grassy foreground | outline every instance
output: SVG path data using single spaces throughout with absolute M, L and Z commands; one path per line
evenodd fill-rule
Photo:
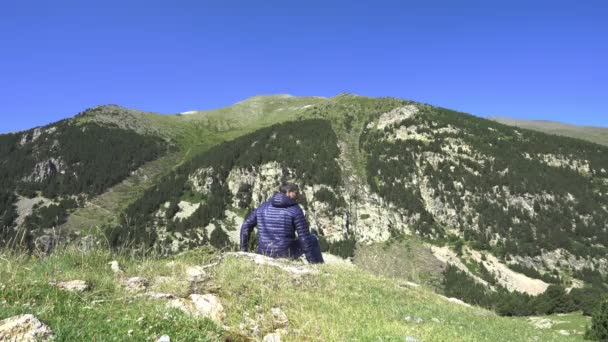
M 576 336 L 564 336 L 550 329 L 538 330 L 525 319 L 500 317 L 487 310 L 455 304 L 423 287 L 412 287 L 387 278 L 372 275 L 352 266 L 335 264 L 316 266 L 317 274 L 295 275 L 274 267 L 256 264 L 247 259 L 227 257 L 219 264 L 208 269 L 209 280 L 199 287 L 193 287 L 186 279 L 185 271 L 188 266 L 212 264 L 219 257 L 215 252 L 201 248 L 167 258 L 117 255 L 103 249 L 85 252 L 68 248 L 43 259 L 23 255 L 0 254 L 0 320 L 16 315 L 31 313 L 51 327 L 58 341 L 132 341 L 154 340 L 162 335 L 169 335 L 172 341 L 235 341 L 258 340 L 275 329 L 270 309 L 278 306 L 289 318 L 288 333 L 281 338 L 285 341 L 403 341 L 409 336 L 421 341 L 549 341 L 581 339 Z M 127 276 L 142 276 L 151 280 L 151 290 L 185 296 L 193 292 L 217 294 L 227 312 L 223 328 L 209 320 L 192 318 L 174 309 L 166 309 L 166 301 L 137 296 L 124 290 L 107 263 L 117 259 Z M 51 281 L 83 279 L 93 288 L 83 293 L 68 293 L 50 286 Z M 247 321 L 258 325 L 259 334 L 248 333 Z

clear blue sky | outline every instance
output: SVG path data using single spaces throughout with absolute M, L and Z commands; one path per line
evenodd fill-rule
M 0 6 L 0 132 L 17 131 L 69 117 L 89 107 L 111 103 L 137 109 L 166 113 L 221 107 L 257 94 L 289 93 L 295 95 L 333 96 L 343 91 L 372 96 L 392 96 L 424 102 L 480 115 L 554 120 L 579 124 L 608 126 L 608 0 L 549 1 L 540 0 L 360 1 L 275 0 L 211 1 L 160 0 L 128 1 L 6 0 Z

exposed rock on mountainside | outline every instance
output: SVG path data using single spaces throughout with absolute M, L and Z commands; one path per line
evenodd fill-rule
M 544 293 L 549 284 L 541 280 L 531 278 L 523 274 L 514 271 L 498 260 L 495 256 L 488 254 L 482 255 L 480 252 L 472 250 L 467 250 L 475 261 L 484 265 L 488 271 L 494 275 L 499 284 L 508 290 L 515 291 L 532 295 L 538 295 Z
M 458 255 L 447 247 L 439 247 L 433 246 L 432 249 L 433 255 L 439 260 L 447 264 L 453 265 L 462 271 L 466 273 L 478 283 L 488 287 L 492 286 L 485 280 L 472 273 L 462 261 Z

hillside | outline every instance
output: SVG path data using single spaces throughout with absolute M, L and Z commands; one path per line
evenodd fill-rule
M 604 145 L 608 145 L 608 128 L 602 127 L 579 126 L 550 121 L 540 120 L 531 120 L 515 119 L 495 117 L 490 117 L 491 120 L 512 126 L 543 132 L 549 134 L 560 135 L 585 140 Z
M 121 212 L 162 176 L 178 165 L 216 144 L 273 123 L 292 119 L 308 105 L 322 100 L 322 98 L 299 98 L 284 96 L 260 96 L 243 101 L 231 107 L 194 113 L 190 115 L 163 115 L 129 109 L 114 105 L 100 106 L 83 111 L 72 118 L 26 131 L 0 135 L 0 162 L 5 165 L 0 172 L 0 211 L 2 219 L 2 230 L 0 234 L 0 245 L 26 243 L 31 248 L 38 244 L 46 248 L 53 243 L 49 235 L 60 235 L 62 239 L 75 239 L 83 232 L 98 231 L 105 225 L 117 222 Z
M 40 321 L 36 336 L 42 341 L 51 336 L 57 341 L 92 340 L 156 340 L 165 334 L 173 341 L 256 341 L 265 337 L 272 341 L 367 341 L 380 339 L 390 341 L 532 341 L 575 341 L 588 321 L 578 315 L 529 319 L 500 317 L 479 307 L 471 307 L 436 294 L 419 285 L 370 275 L 351 265 L 339 263 L 319 266 L 309 266 L 296 263 L 257 264 L 266 261 L 236 254 L 222 256 L 206 249 L 196 249 L 168 258 L 116 255 L 104 250 L 80 251 L 68 248 L 41 260 L 5 254 L 0 256 L 0 340 L 15 338 L 28 329 L 18 325 L 9 328 L 1 319 L 30 314 Z
M 590 315 L 600 296 L 608 293 L 608 171 L 607 147 L 580 140 L 517 128 L 446 109 L 395 98 L 372 98 L 343 94 L 332 98 L 279 96 L 256 96 L 226 108 L 175 115 L 147 113 L 115 106 L 99 106 L 62 122 L 24 132 L 2 136 L 2 163 L 17 167 L 3 168 L 0 178 L 6 185 L 1 197 L 2 245 L 25 248 L 36 255 L 45 254 L 67 240 L 86 248 L 109 245 L 113 248 L 152 252 L 165 257 L 201 246 L 232 249 L 238 242 L 238 230 L 246 214 L 269 197 L 282 181 L 295 181 L 302 189 L 301 203 L 314 231 L 319 235 L 323 250 L 355 261 L 358 266 L 379 275 L 415 282 L 506 315 L 540 315 L 580 310 Z

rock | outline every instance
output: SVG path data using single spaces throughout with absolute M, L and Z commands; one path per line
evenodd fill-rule
M 186 269 L 187 280 L 192 283 L 195 283 L 203 281 L 207 276 L 207 275 L 203 268 L 199 266 L 193 266 L 195 267 L 190 267 Z
M 414 105 L 408 105 L 402 107 L 396 108 L 388 112 L 381 115 L 378 123 L 376 129 L 381 130 L 390 125 L 401 121 L 411 117 L 418 112 L 418 108 Z M 367 128 L 372 128 L 374 123 L 370 123 Z
M 422 318 L 416 317 L 406 316 L 405 319 L 408 322 L 412 322 L 418 324 L 424 323 L 424 320 Z
M 405 342 L 421 342 L 421 341 L 415 338 L 410 336 L 406 336 L 404 339 Z
M 465 253 L 473 258 L 473 260 L 482 265 L 495 277 L 498 283 L 510 291 L 522 292 L 534 296 L 544 293 L 548 287 L 549 284 L 541 280 L 531 278 L 523 274 L 514 271 L 491 254 L 482 254 L 478 251 L 465 247 Z
M 288 325 L 289 321 L 287 316 L 280 308 L 276 307 L 271 309 L 271 311 L 273 318 L 273 325 L 276 327 L 285 327 Z
M 398 286 L 403 287 L 412 287 L 416 288 L 421 286 L 420 285 L 413 282 L 407 281 L 403 283 L 399 283 Z
M 153 286 L 158 286 L 163 285 L 169 283 L 173 281 L 173 278 L 165 276 L 158 276 L 153 279 Z
M 140 277 L 132 277 L 125 280 L 124 284 L 128 291 L 133 292 L 138 292 L 145 291 L 149 283 L 149 282 L 146 278 Z
M 313 274 L 318 274 L 320 271 L 308 265 L 302 266 L 294 266 L 287 264 L 280 260 L 258 254 L 243 252 L 232 252 L 224 254 L 227 256 L 244 257 L 249 258 L 257 264 L 262 265 L 266 265 L 276 267 L 294 275 Z
M 123 272 L 120 267 L 117 261 L 115 260 L 112 261 L 108 263 L 110 266 L 112 271 L 117 274 L 123 273 Z
M 263 339 L 263 342 L 280 342 L 281 340 L 281 335 L 278 333 L 272 333 L 265 335 Z
M 471 307 L 471 305 L 462 301 L 462 300 L 455 298 L 447 298 L 446 296 L 446 300 L 452 303 L 458 304 L 467 307 Z
M 55 283 L 51 283 L 51 285 L 63 290 L 73 292 L 83 292 L 89 289 L 89 287 L 86 281 L 80 280 L 74 280 L 70 281 L 67 281 Z
M 336 265 L 350 266 L 354 266 L 351 260 L 347 259 L 344 259 L 338 256 L 323 252 L 323 256 L 325 263 L 325 264 Z
M 187 201 L 180 201 L 178 204 L 179 211 L 175 214 L 173 219 L 175 220 L 182 219 L 186 219 L 190 217 L 201 205 L 201 203 L 194 203 L 194 204 Z
M 550 319 L 545 318 L 541 317 L 530 317 L 529 316 L 528 321 L 537 328 L 540 329 L 550 329 L 554 324 L 554 322 Z
M 209 318 L 217 323 L 221 323 L 225 317 L 224 307 L 220 302 L 218 297 L 212 294 L 199 295 L 197 294 L 191 294 L 190 298 L 198 312 L 203 316 Z
M 192 303 L 186 299 L 182 298 L 179 298 L 172 300 L 167 303 L 167 308 L 173 309 L 177 309 L 189 315 L 195 315 L 195 311 Z
M 167 335 L 163 335 L 159 337 L 156 341 L 157 342 L 170 342 L 171 340 L 169 336 Z
M 49 341 L 53 339 L 53 333 L 49 327 L 30 314 L 26 314 L 5 319 L 0 322 L 0 341 Z
M 46 255 L 50 254 L 54 247 L 56 243 L 56 241 L 54 237 L 49 235 L 42 235 L 38 237 L 37 237 L 34 242 L 35 250 L 40 253 Z
M 163 293 L 151 292 L 147 292 L 143 294 L 142 295 L 142 296 L 146 296 L 153 299 L 175 299 L 176 297 L 176 295 L 169 293 Z
M 244 322 L 240 323 L 239 326 L 240 331 L 245 334 L 251 336 L 256 337 L 256 341 L 259 338 L 257 338 L 261 333 L 259 326 L 259 325 L 254 319 L 250 318 L 248 313 L 246 311 L 243 315 L 243 318 Z
M 222 322 L 225 317 L 224 309 L 218 298 L 212 294 L 201 295 L 195 294 L 191 294 L 189 300 L 182 298 L 172 300 L 166 304 L 170 308 L 175 308 L 189 315 L 196 317 L 205 317 L 210 319 L 219 324 Z
M 91 235 L 89 235 L 82 237 L 79 241 L 79 242 L 78 246 L 81 251 L 86 252 L 91 250 L 95 248 L 99 243 L 99 242 L 96 237 Z

